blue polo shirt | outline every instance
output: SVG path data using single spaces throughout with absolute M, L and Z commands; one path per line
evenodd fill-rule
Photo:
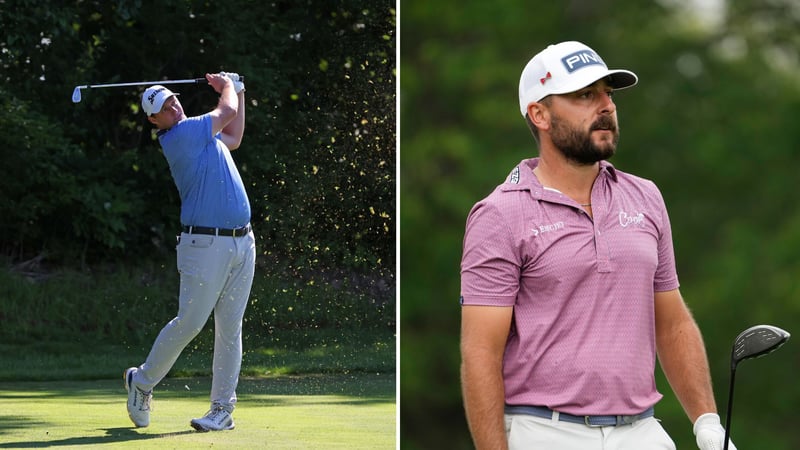
M 183 225 L 223 228 L 236 228 L 244 226 L 249 223 L 251 214 L 250 204 L 241 178 L 227 146 L 222 142 L 220 134 L 212 135 L 212 120 L 209 113 L 201 116 L 188 118 L 181 121 L 168 130 L 159 134 L 159 140 L 181 199 L 181 221 Z

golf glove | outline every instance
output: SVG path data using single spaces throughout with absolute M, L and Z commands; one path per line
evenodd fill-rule
M 235 91 L 237 94 L 245 89 L 244 82 L 240 81 L 240 77 L 238 73 L 226 72 L 221 72 L 221 75 L 225 76 L 233 81 Z
M 706 413 L 697 418 L 694 424 L 693 429 L 699 450 L 723 450 L 724 446 L 725 430 L 721 424 L 719 415 L 714 413 Z M 732 441 L 729 441 L 729 450 L 737 450 Z

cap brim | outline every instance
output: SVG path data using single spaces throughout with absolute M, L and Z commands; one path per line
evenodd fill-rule
M 562 95 L 578 91 L 597 82 L 598 80 L 607 79 L 610 86 L 614 89 L 623 89 L 633 86 L 638 83 L 638 78 L 633 72 L 622 69 L 609 70 L 604 67 L 595 66 L 594 70 L 589 69 L 585 72 L 566 83 L 556 88 L 551 88 L 546 92 L 543 93 L 531 86 L 527 91 L 520 95 L 520 111 L 523 117 L 527 114 L 527 107 L 533 102 L 538 102 L 550 95 Z M 525 76 L 525 72 L 523 72 L 523 79 Z M 521 79 L 521 86 L 523 82 Z
M 602 72 L 595 73 L 593 77 L 585 79 L 577 84 L 564 86 L 560 89 L 555 90 L 550 94 L 558 94 L 556 95 L 566 94 L 577 91 L 591 85 L 601 79 L 607 79 L 611 87 L 615 89 L 622 89 L 630 87 L 638 83 L 638 78 L 632 71 L 620 69 L 614 70 L 606 70 Z
M 615 89 L 622 89 L 634 86 L 638 82 L 638 78 L 633 72 L 626 70 L 618 69 L 620 70 L 609 70 L 608 77 L 609 77 L 611 86 Z

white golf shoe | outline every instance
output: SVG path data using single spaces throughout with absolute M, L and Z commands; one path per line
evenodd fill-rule
M 152 396 L 152 391 L 145 392 L 133 384 L 133 376 L 138 369 L 135 367 L 131 367 L 124 372 L 125 387 L 128 393 L 127 406 L 128 415 L 132 422 L 138 427 L 147 427 L 150 422 L 150 411 Z
M 224 409 L 222 406 L 215 405 L 201 418 L 195 418 L 190 421 L 190 425 L 195 429 L 202 432 L 211 431 L 231 430 L 234 429 L 235 425 L 230 412 Z

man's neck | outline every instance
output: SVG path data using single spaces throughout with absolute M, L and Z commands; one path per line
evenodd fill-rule
M 555 189 L 570 197 L 580 204 L 590 203 L 592 186 L 599 172 L 600 163 L 589 165 L 577 164 L 567 160 L 560 155 L 547 154 L 543 152 L 535 169 L 534 173 L 543 186 Z

